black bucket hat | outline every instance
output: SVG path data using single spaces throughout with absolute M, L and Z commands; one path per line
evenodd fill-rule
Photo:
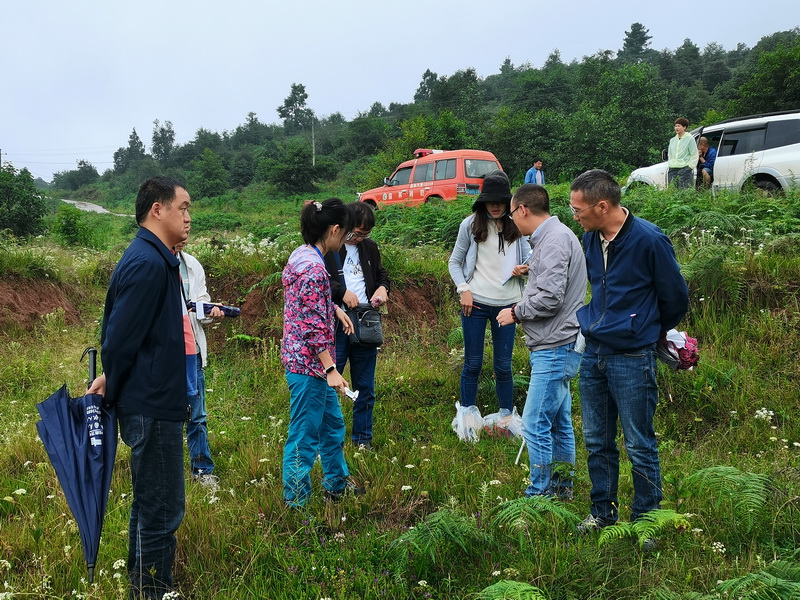
M 473 204 L 472 211 L 476 212 L 479 204 L 492 202 L 503 203 L 510 207 L 510 203 L 512 196 L 510 186 L 510 182 L 506 174 L 501 170 L 495 170 L 485 175 L 481 192 Z

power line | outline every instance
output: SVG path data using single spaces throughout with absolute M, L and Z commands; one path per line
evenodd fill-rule
M 73 165 L 78 161 L 64 162 L 36 161 L 30 161 L 26 160 L 24 164 L 36 164 L 59 165 Z M 88 161 L 94 164 L 113 164 L 113 161 Z M 4 153 L 8 156 L 9 156 L 9 153 Z M 7 162 L 11 162 L 11 161 L 7 159 Z
M 64 154 L 77 152 L 90 151 L 95 151 L 99 152 L 113 150 L 120 146 L 96 146 L 94 147 L 61 148 L 56 148 L 21 150 L 11 150 L 16 154 L 60 153 Z

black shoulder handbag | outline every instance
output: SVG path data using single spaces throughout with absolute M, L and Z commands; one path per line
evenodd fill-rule
M 369 304 L 360 304 L 353 308 L 346 309 L 346 313 L 353 323 L 354 330 L 350 337 L 350 344 L 373 347 L 381 346 L 384 342 L 384 337 L 380 313 L 378 309 L 373 307 Z

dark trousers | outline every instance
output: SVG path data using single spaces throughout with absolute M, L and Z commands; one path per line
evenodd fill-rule
M 119 422 L 122 441 L 131 448 L 130 464 L 132 479 L 133 498 L 129 526 L 129 549 L 127 566 L 132 598 L 160 598 L 174 586 L 172 570 L 176 549 L 176 532 L 185 514 L 185 493 L 183 467 L 183 422 L 158 420 L 140 415 L 120 415 Z

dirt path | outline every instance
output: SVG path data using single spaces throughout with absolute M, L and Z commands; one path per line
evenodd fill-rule
M 65 199 L 61 199 L 61 201 L 72 205 L 85 212 L 89 212 L 105 214 L 112 214 L 117 216 L 130 217 L 135 215 L 131 215 L 116 213 L 112 213 L 103 207 L 89 202 Z

